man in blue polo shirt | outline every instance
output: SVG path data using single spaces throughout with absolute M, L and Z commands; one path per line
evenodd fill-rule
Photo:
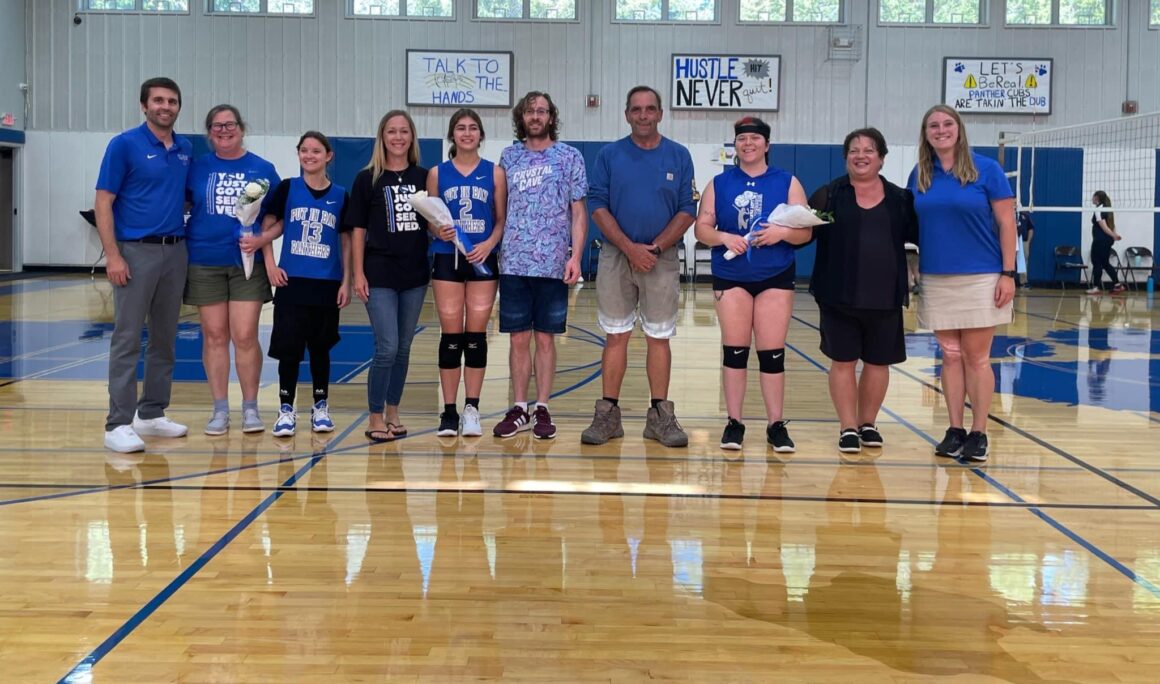
M 176 82 L 164 77 L 145 80 L 140 89 L 140 105 L 147 121 L 140 126 L 117 135 L 109 143 L 99 171 L 94 208 L 98 232 L 106 255 L 106 273 L 114 291 L 115 319 L 109 354 L 109 412 L 106 422 L 105 447 L 124 453 L 145 450 L 142 436 L 183 437 L 188 428 L 172 421 L 163 415 L 170 399 L 178 318 L 187 271 L 187 253 L 184 238 L 184 193 L 192 152 L 190 140 L 174 135 L 173 128 L 181 107 L 181 94 Z M 149 322 L 143 387 L 138 400 L 136 365 L 140 356 L 141 330 Z
M 590 203 L 592 216 L 604 235 L 596 279 L 599 326 L 607 335 L 602 358 L 603 398 L 596 401 L 593 422 L 580 436 L 583 444 L 600 444 L 624 435 L 618 398 L 626 370 L 629 339 L 639 315 L 647 344 L 646 369 L 651 397 L 643 436 L 669 447 L 686 447 L 689 439 L 676 420 L 674 404 L 668 398 L 671 363 L 670 339 L 675 335 L 679 295 L 678 245 L 695 218 L 693 163 L 687 148 L 659 134 L 658 126 L 664 116 L 659 92 L 644 85 L 631 88 L 626 99 L 625 117 L 632 134 L 600 149 L 592 174 Z

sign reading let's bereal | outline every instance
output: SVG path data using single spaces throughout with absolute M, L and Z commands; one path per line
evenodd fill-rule
M 992 58 L 946 57 L 944 61 L 943 103 L 953 107 L 961 113 L 1045 115 L 1051 113 L 1053 60 L 1048 58 Z
M 775 111 L 779 110 L 780 55 L 731 55 L 673 54 L 672 59 L 670 110 L 710 110 Z

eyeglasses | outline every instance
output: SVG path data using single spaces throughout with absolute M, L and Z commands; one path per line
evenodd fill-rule
M 525 111 L 525 114 L 541 116 L 546 116 L 550 114 L 550 110 L 545 108 L 538 108 L 536 109 L 529 109 Z
M 220 132 L 221 131 L 231 131 L 236 130 L 239 126 L 238 121 L 229 121 L 225 122 L 214 123 L 210 126 L 211 130 Z

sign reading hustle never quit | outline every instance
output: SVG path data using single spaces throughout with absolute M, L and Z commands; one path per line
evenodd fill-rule
M 779 110 L 780 55 L 741 55 L 673 54 L 671 64 L 670 110 L 775 111 Z

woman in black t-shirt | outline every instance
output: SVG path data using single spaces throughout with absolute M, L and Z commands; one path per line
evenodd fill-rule
M 364 435 L 373 442 L 386 442 L 407 434 L 398 411 L 408 370 L 410 350 L 429 280 L 427 223 L 409 204 L 410 195 L 425 188 L 428 170 L 419 166 L 419 149 L 413 121 L 404 110 L 391 110 L 379 122 L 371 163 L 356 176 L 346 221 L 353 227 L 353 250 L 354 292 L 365 303 L 375 338 L 375 353 L 369 370 L 368 391 L 369 426 Z
M 1101 292 L 1101 284 L 1104 272 L 1108 273 L 1113 284 L 1112 293 L 1124 292 L 1125 287 L 1119 280 L 1114 268 L 1109 264 L 1114 242 L 1123 238 L 1116 230 L 1114 213 L 1110 211 L 1101 211 L 1100 208 L 1111 208 L 1111 201 L 1107 193 L 1101 190 L 1094 193 L 1092 200 L 1097 209 L 1092 216 L 1092 242 L 1090 251 L 1093 270 L 1091 284 L 1088 294 L 1097 294 Z

